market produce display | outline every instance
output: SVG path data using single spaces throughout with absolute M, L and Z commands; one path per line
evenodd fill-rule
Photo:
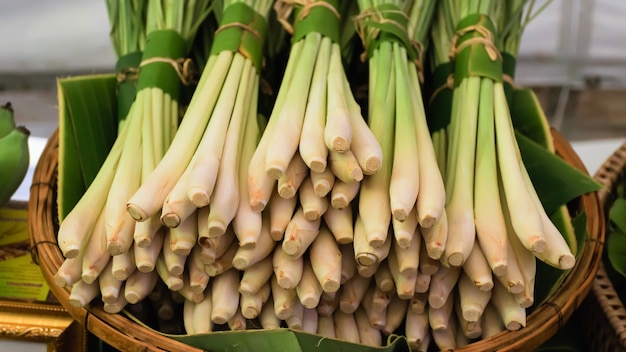
M 209 334 L 213 331 L 288 328 L 368 346 L 384 346 L 391 336 L 403 336 L 412 350 L 450 349 L 509 330 L 523 329 L 530 309 L 547 298 L 534 292 L 541 262 L 565 274 L 576 264 L 577 246 L 570 221 L 554 220 L 552 207 L 568 212 L 565 203 L 593 189 L 588 187 L 548 208 L 532 171 L 555 158 L 545 117 L 537 109 L 525 124 L 512 98 L 515 87 L 504 57 L 515 57 L 523 28 L 541 9 L 533 9 L 534 1 L 436 0 L 332 0 L 129 1 L 109 0 L 108 5 L 118 62 L 118 103 L 113 120 L 118 134 L 99 171 L 75 204 L 59 199 L 62 212 L 57 241 L 65 259 L 55 276 L 57 286 L 71 287 L 70 304 L 80 307 L 101 302 L 107 312 L 131 315 L 142 299 L 158 302 L 158 318 L 188 335 Z M 527 165 L 527 143 L 537 146 L 535 166 Z M 530 138 L 518 133 L 532 125 Z

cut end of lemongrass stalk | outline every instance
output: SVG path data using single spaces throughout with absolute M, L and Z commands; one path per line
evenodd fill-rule
M 522 328 L 523 327 L 522 323 L 514 321 L 513 321 L 506 324 L 506 329 L 510 331 L 516 331 Z
M 339 291 L 340 286 L 340 282 L 335 280 L 329 280 L 331 279 L 324 281 L 322 284 L 322 288 L 324 292 L 330 292 L 330 293 Z
M 278 285 L 282 288 L 285 289 L 290 289 L 294 288 L 296 284 L 292 278 L 284 275 L 284 273 L 281 273 L 280 277 L 277 278 Z
M 379 248 L 383 246 L 385 242 L 387 233 L 383 234 L 373 234 L 370 236 L 368 236 L 368 243 L 371 247 L 375 248 Z
M 143 221 L 147 220 L 150 216 L 147 212 L 135 204 L 129 203 L 127 205 L 127 210 L 131 217 L 137 221 Z
M 278 189 L 278 193 L 282 198 L 286 199 L 290 199 L 294 197 L 296 193 L 296 189 L 292 185 L 286 184 L 281 184 L 279 188 Z
M 214 220 L 209 222 L 208 227 L 208 231 L 209 237 L 217 237 L 221 236 L 225 234 L 227 225 L 220 221 L 216 221 Z
M 182 275 L 184 270 L 184 266 L 178 265 L 174 265 L 169 268 L 168 269 L 171 275 L 177 276 Z
M 161 223 L 167 227 L 170 228 L 175 228 L 179 226 L 181 222 L 181 219 L 177 214 L 173 213 L 166 213 L 168 214 L 163 214 L 160 219 Z
M 427 246 L 427 253 L 430 258 L 435 260 L 439 260 L 443 254 L 444 250 L 444 246 L 439 242 L 434 242 L 436 243 L 429 243 L 425 246 Z
M 413 234 L 411 234 L 405 231 L 399 231 L 394 233 L 395 236 L 394 236 L 397 243 L 399 247 L 403 249 L 407 249 L 410 247 L 412 239 L 413 239 Z
M 147 248 L 149 247 L 151 243 L 151 239 L 148 237 L 144 237 L 140 238 L 135 238 L 134 240 L 138 247 L 143 248 Z
M 194 245 L 193 243 L 185 242 L 178 242 L 170 247 L 173 253 L 179 256 L 189 256 L 192 250 Z
M 538 236 L 534 238 L 533 238 L 530 244 L 530 248 L 531 252 L 536 253 L 543 253 L 545 250 L 547 245 L 546 241 Z
M 350 141 L 344 137 L 342 136 L 333 136 L 332 138 L 331 136 L 332 145 L 331 143 L 333 150 L 334 150 L 338 152 L 343 152 L 347 151 L 350 147 Z
M 66 246 L 64 253 L 63 253 L 65 258 L 70 259 L 77 257 L 80 251 L 80 247 L 77 245 Z
M 376 173 L 381 169 L 382 163 L 381 159 L 377 156 L 371 156 L 366 159 L 365 164 L 365 168 L 363 171 L 363 173 L 368 175 L 372 175 Z
M 54 278 L 54 281 L 57 286 L 63 288 L 69 285 L 70 285 L 71 279 L 71 278 L 69 275 L 65 274 L 61 274 L 57 273 Z
M 343 194 L 336 194 L 331 197 L 331 206 L 336 209 L 342 209 L 348 206 L 349 205 L 349 201 L 347 197 Z
M 463 319 L 464 319 L 469 322 L 475 322 L 479 320 L 481 318 L 483 310 L 475 306 L 467 304 L 467 305 L 463 307 L 462 312 Z
M 142 262 L 137 262 L 136 264 L 137 270 L 141 271 L 139 272 L 144 272 L 146 273 L 151 272 L 155 269 L 155 265 L 149 262 L 141 263 Z
M 572 269 L 575 264 L 575 257 L 571 254 L 566 254 L 559 257 L 558 264 L 560 269 L 565 270 Z
M 325 197 L 331 190 L 331 186 L 329 182 L 325 180 L 321 180 L 316 183 L 314 189 L 314 193 L 319 197 Z
M 393 280 L 383 280 L 378 283 L 378 287 L 381 292 L 390 292 L 395 289 L 395 284 Z
M 356 255 L 356 261 L 361 265 L 365 266 L 369 266 L 373 265 L 378 262 L 378 257 L 371 253 L 360 253 Z
M 228 322 L 228 318 L 229 318 L 227 314 L 218 312 L 217 313 L 213 312 L 211 320 L 216 324 L 222 325 L 220 324 L 225 324 Z
M 116 280 L 121 281 L 123 281 L 127 279 L 129 275 L 129 272 L 126 270 L 120 269 L 118 269 L 113 271 L 113 276 Z
M 402 206 L 395 204 L 397 205 L 392 205 L 391 210 L 392 208 L 392 214 L 395 220 L 402 222 L 403 222 L 407 219 L 408 215 L 408 213 L 406 209 Z
M 252 307 L 245 307 L 247 308 L 242 309 L 242 315 L 247 319 L 254 319 L 259 315 L 259 311 L 256 308 Z
M 122 303 L 110 303 L 104 302 L 103 306 L 103 310 L 107 313 L 111 314 L 115 314 L 119 313 L 125 308 L 126 304 Z
M 171 277 L 167 279 L 166 284 L 166 285 L 170 291 L 177 291 L 183 288 L 184 284 L 183 280 L 177 277 Z
M 267 202 L 266 200 L 256 199 L 250 201 L 250 207 L 253 212 L 259 213 L 265 209 Z
M 202 236 L 200 237 L 198 237 L 198 244 L 203 248 L 205 248 L 210 249 L 212 245 L 210 238 Z
M 417 219 L 419 223 L 422 228 L 429 228 L 433 226 L 437 223 L 438 219 L 439 218 L 435 216 L 430 214 L 426 214 L 428 215 L 421 216 Z
M 89 302 L 86 302 L 85 298 L 77 295 L 70 295 L 69 299 L 68 300 L 69 304 L 74 307 L 81 308 L 79 307 L 83 307 Z
M 237 269 L 242 271 L 250 266 L 250 262 L 248 258 L 241 256 L 236 256 L 233 259 L 232 263 L 233 267 Z
M 309 309 L 313 309 L 317 307 L 319 303 L 319 299 L 317 297 L 310 295 L 312 296 L 305 296 L 300 298 L 301 303 L 305 308 Z
M 206 288 L 199 284 L 190 284 L 191 290 L 194 294 L 202 294 Z
M 83 271 L 81 278 L 85 283 L 90 284 L 94 282 L 98 277 L 99 275 L 96 271 L 92 270 L 88 270 L 90 271 Z
M 114 242 L 110 242 L 108 243 L 107 244 L 107 250 L 109 254 L 113 256 L 120 255 L 124 253 L 124 249 L 122 245 L 119 243 Z
M 516 301 L 520 307 L 525 309 L 530 307 L 534 304 L 534 300 L 530 297 L 526 297 L 524 293 L 520 293 L 522 294 L 517 294 L 515 295 Z
M 283 240 L 282 248 L 285 253 L 289 255 L 295 255 L 300 249 L 300 244 L 298 241 L 285 239 L 287 240 Z
M 338 244 L 348 244 L 353 242 L 353 237 L 350 233 L 342 232 L 338 234 L 334 234 L 335 239 Z
M 350 171 L 350 177 L 355 181 L 362 181 L 364 177 L 363 170 L 362 172 L 361 168 L 355 168 Z
M 192 188 L 188 190 L 187 196 L 190 201 L 197 207 L 200 208 L 206 206 L 210 203 L 210 195 L 205 191 L 207 190 Z
M 286 167 L 285 167 L 278 165 L 269 165 L 266 169 L 266 174 L 271 178 L 277 180 L 286 172 Z
M 308 221 L 316 221 L 319 219 L 321 215 L 319 211 L 315 209 L 306 209 L 308 210 L 303 210 L 304 218 Z
M 280 227 L 275 227 L 270 229 L 270 236 L 274 241 L 278 241 L 282 240 L 283 236 L 284 236 L 285 228 Z
M 101 291 L 101 299 L 103 303 L 108 304 L 112 304 L 116 302 L 118 298 L 119 294 L 119 290 L 117 290 L 111 287 L 103 287 Z
M 512 282 L 514 281 L 508 281 L 507 284 L 507 289 L 510 293 L 514 294 L 518 294 L 523 292 L 524 290 L 524 283 L 520 281 Z
M 140 298 L 139 294 L 138 294 L 135 292 L 126 290 L 124 295 L 127 302 L 131 304 L 135 304 L 139 302 Z
M 506 274 L 507 269 L 507 265 L 506 261 L 502 261 L 504 262 L 494 263 L 493 262 L 492 270 L 493 274 L 497 276 L 502 276 Z
M 485 278 L 485 279 L 479 281 L 475 281 L 474 283 L 477 288 L 482 291 L 490 291 L 493 289 L 494 285 L 494 283 L 492 279 L 490 277 L 489 279 Z
M 455 267 L 460 267 L 464 264 L 465 260 L 464 254 L 460 253 L 452 253 L 448 256 L 447 260 L 447 264 L 448 263 L 450 267 L 457 268 Z
M 327 162 L 325 159 L 319 158 L 314 158 L 314 159 L 310 161 L 309 167 L 312 171 L 320 173 L 324 172 L 327 166 Z
M 439 308 L 443 307 L 446 301 L 443 297 L 431 294 L 431 295 L 428 296 L 428 303 L 431 308 L 439 309 Z
M 279 307 L 275 312 L 276 317 L 280 319 L 281 320 L 285 320 L 293 315 L 293 308 Z

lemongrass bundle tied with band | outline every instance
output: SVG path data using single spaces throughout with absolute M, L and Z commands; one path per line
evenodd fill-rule
M 382 167 L 376 174 L 366 176 L 362 182 L 359 201 L 359 213 L 365 238 L 364 244 L 355 249 L 355 257 L 368 257 L 389 241 L 387 237 L 390 233 L 400 248 L 410 248 L 412 241 L 422 241 L 415 236 L 417 228 L 434 230 L 427 233 L 426 243 L 433 258 L 439 258 L 445 244 L 446 232 L 434 229 L 445 228 L 445 216 L 444 209 L 445 195 L 442 178 L 438 168 L 422 102 L 419 75 L 420 52 L 412 39 L 415 33 L 409 33 L 409 19 L 417 16 L 417 9 L 430 9 L 430 15 L 421 17 L 421 21 L 430 21 L 434 4 L 412 4 L 418 8 L 401 8 L 401 1 L 359 1 L 361 13 L 356 19 L 356 25 L 366 50 L 370 71 L 368 124 L 382 148 Z

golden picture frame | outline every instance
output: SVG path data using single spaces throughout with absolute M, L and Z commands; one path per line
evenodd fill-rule
M 41 350 L 71 352 L 87 351 L 87 331 L 79 322 L 75 321 L 47 290 L 42 290 L 43 294 L 35 295 L 37 287 L 45 285 L 45 281 L 38 280 L 36 276 L 39 271 L 37 264 L 32 262 L 28 239 L 28 233 L 20 234 L 26 226 L 22 226 L 22 221 L 26 222 L 27 203 L 12 201 L 0 209 L 0 257 L 0 350 L 5 350 L 2 345 L 11 339 L 13 344 L 17 340 L 42 344 Z M 35 291 L 30 290 L 28 286 L 34 286 Z M 10 289 L 11 284 L 15 284 L 15 289 Z M 10 260 L 17 261 L 10 265 Z

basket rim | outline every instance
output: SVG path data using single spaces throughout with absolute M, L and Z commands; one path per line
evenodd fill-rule
M 56 245 L 56 235 L 53 229 L 52 208 L 57 206 L 52 201 L 55 185 L 52 181 L 58 162 L 58 128 L 48 142 L 35 170 L 29 203 L 29 228 L 34 261 L 40 265 L 45 278 L 54 294 L 74 319 L 80 322 L 97 336 L 113 346 L 125 350 L 179 350 L 202 351 L 188 345 L 152 331 L 133 322 L 120 314 L 106 313 L 98 303 L 91 305 L 87 308 L 79 308 L 69 305 L 69 288 L 58 287 L 54 282 L 54 274 L 64 258 Z M 503 331 L 488 339 L 482 340 L 458 349 L 459 351 L 512 350 L 520 350 L 538 347 L 552 336 L 562 327 L 581 304 L 589 292 L 600 265 L 604 234 L 604 216 L 596 191 L 580 197 L 582 207 L 588 212 L 587 232 L 591 238 L 585 244 L 576 264 L 561 286 L 546 303 L 538 307 L 528 316 L 526 327 L 517 331 Z M 568 141 L 556 129 L 551 129 L 558 155 L 588 175 L 584 165 Z

